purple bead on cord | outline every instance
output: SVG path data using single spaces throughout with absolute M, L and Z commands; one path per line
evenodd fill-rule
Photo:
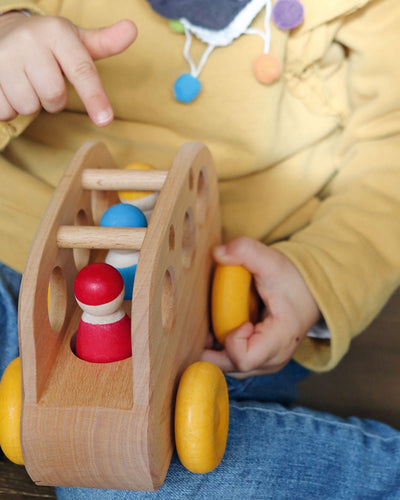
M 273 21 L 277 27 L 283 30 L 290 30 L 295 28 L 301 24 L 304 18 L 304 8 L 302 4 L 299 0 L 278 0 L 278 1 L 273 8 L 272 13 L 272 17 Z

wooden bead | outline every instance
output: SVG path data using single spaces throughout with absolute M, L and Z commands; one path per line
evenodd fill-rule
M 85 267 L 78 273 L 74 283 L 74 291 L 76 299 L 81 303 L 87 305 L 92 305 L 96 306 L 108 303 L 112 301 L 119 296 L 124 285 L 121 275 L 111 266 L 103 263 L 94 263 Z
M 143 228 L 147 227 L 147 219 L 143 212 L 136 206 L 124 203 L 120 203 L 112 206 L 106 211 L 100 221 L 100 225 L 104 227 L 139 227 Z M 125 300 L 131 300 L 133 290 L 133 286 L 139 254 L 139 252 L 135 251 L 118 250 L 110 249 L 106 258 L 106 262 L 112 265 L 121 273 L 125 286 Z

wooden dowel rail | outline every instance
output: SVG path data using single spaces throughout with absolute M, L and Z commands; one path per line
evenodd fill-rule
M 84 169 L 82 172 L 81 183 L 83 189 L 94 190 L 133 190 L 156 191 L 160 191 L 169 172 L 164 170 L 140 170 L 118 169 Z
M 129 228 L 89 226 L 60 226 L 57 232 L 57 244 L 59 248 L 75 248 L 98 249 L 103 249 L 140 250 L 146 233 L 146 228 Z

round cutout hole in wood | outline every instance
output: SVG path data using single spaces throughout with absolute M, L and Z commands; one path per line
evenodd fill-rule
M 173 268 L 170 268 L 165 271 L 162 288 L 161 305 L 162 326 L 165 333 L 169 333 L 172 331 L 176 321 L 176 292 L 175 277 L 174 273 Z
M 53 269 L 50 279 L 48 289 L 48 311 L 49 321 L 52 329 L 55 333 L 59 333 L 63 327 L 66 318 L 67 304 L 67 287 L 64 273 L 61 267 L 58 266 Z
M 182 241 L 182 258 L 184 268 L 189 268 L 192 263 L 195 251 L 196 235 L 196 229 L 192 209 L 188 208 L 184 216 L 183 226 Z
M 188 176 L 188 180 L 189 190 L 192 191 L 194 187 L 194 177 L 193 170 L 192 167 L 189 171 Z
M 73 248 L 73 256 L 75 265 L 78 271 L 79 271 L 89 263 L 90 257 L 90 249 L 80 248 Z M 75 218 L 75 226 L 89 226 L 89 218 L 86 213 L 82 208 L 77 214 Z
M 199 225 L 203 225 L 205 222 L 208 214 L 209 194 L 209 184 L 207 174 L 207 172 L 204 168 L 199 171 L 197 182 L 197 188 L 196 211 L 196 215 Z
M 172 251 L 175 249 L 175 229 L 173 225 L 171 223 L 169 230 L 169 250 Z

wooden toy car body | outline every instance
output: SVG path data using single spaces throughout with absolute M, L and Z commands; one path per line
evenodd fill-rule
M 217 183 L 209 151 L 199 143 L 188 143 L 181 148 L 168 172 L 150 171 L 137 172 L 117 169 L 109 152 L 102 143 L 87 143 L 77 152 L 55 191 L 37 232 L 25 270 L 21 289 L 19 317 L 22 388 L 21 443 L 26 468 L 36 484 L 146 490 L 155 490 L 163 483 L 174 447 L 173 424 L 174 400 L 179 379 L 185 368 L 199 358 L 209 329 L 209 294 L 212 266 L 210 248 L 220 242 L 220 224 Z M 140 249 L 130 313 L 132 324 L 132 357 L 122 361 L 100 364 L 83 361 L 74 354 L 73 343 L 81 312 L 74 299 L 73 284 L 77 271 L 89 262 L 102 260 L 108 248 L 125 248 Z M 117 201 L 117 189 L 161 190 L 148 229 L 97 228 L 102 212 Z

